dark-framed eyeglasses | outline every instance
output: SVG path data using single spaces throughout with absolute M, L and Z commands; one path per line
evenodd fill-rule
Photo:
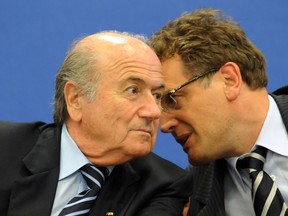
M 189 84 L 213 72 L 215 72 L 219 70 L 219 69 L 214 68 L 197 75 L 181 85 L 169 91 L 162 96 L 161 101 L 161 105 L 162 111 L 167 112 L 167 111 L 179 108 L 177 101 L 173 96 L 173 94 Z

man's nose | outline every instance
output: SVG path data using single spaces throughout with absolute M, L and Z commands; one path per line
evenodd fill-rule
M 142 117 L 150 118 L 155 119 L 159 119 L 160 117 L 161 111 L 159 105 L 152 94 L 148 96 L 143 101 L 143 105 L 141 109 L 139 111 L 139 115 Z
M 173 116 L 167 113 L 163 112 L 162 113 L 160 117 L 160 128 L 162 132 L 166 133 L 170 133 L 174 131 L 174 129 L 178 122 L 177 119 L 173 118 Z

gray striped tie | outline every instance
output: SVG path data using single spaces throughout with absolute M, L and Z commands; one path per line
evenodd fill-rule
M 81 168 L 81 172 L 90 189 L 81 192 L 81 193 L 77 195 L 71 200 L 69 202 L 64 208 L 59 215 L 60 216 L 80 216 L 88 215 L 89 212 L 93 204 L 97 197 L 97 195 L 108 176 L 109 174 L 109 170 L 105 167 L 97 167 L 93 165 L 89 164 L 87 164 Z
M 247 170 L 249 174 L 252 181 L 252 198 L 255 212 L 256 216 L 278 216 L 282 215 L 288 216 L 288 212 L 287 207 L 281 194 L 279 190 L 274 182 L 271 178 L 263 169 L 266 158 L 267 149 L 263 147 L 259 146 L 256 150 L 248 154 L 243 158 L 239 158 L 237 162 L 237 168 L 241 168 Z

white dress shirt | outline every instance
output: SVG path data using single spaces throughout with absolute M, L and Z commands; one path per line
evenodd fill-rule
M 288 135 L 286 129 L 275 101 L 270 95 L 269 97 L 269 110 L 255 145 L 263 146 L 268 149 L 266 159 L 264 166 L 264 170 L 273 178 L 281 192 L 286 203 L 288 203 Z M 227 216 L 255 216 L 251 195 L 251 180 L 248 173 L 243 170 L 239 171 L 236 168 L 236 164 L 238 157 L 234 157 L 232 158 L 226 159 L 227 163 L 228 172 L 225 177 L 224 184 L 225 208 Z

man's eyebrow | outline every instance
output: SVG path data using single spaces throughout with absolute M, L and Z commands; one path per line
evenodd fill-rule
M 126 79 L 125 78 L 125 82 L 131 82 L 131 81 L 140 83 L 145 84 L 145 81 L 142 79 L 138 77 L 131 76 L 129 77 Z
M 132 76 L 128 78 L 125 80 L 125 83 L 130 82 L 134 82 L 142 84 L 146 84 L 146 82 L 142 79 L 138 77 L 134 77 Z M 165 89 L 165 85 L 163 84 L 159 84 L 161 85 L 152 88 L 152 90 L 160 90 Z
M 164 90 L 165 88 L 165 86 L 166 85 L 162 84 L 158 86 L 153 88 L 152 90 Z

